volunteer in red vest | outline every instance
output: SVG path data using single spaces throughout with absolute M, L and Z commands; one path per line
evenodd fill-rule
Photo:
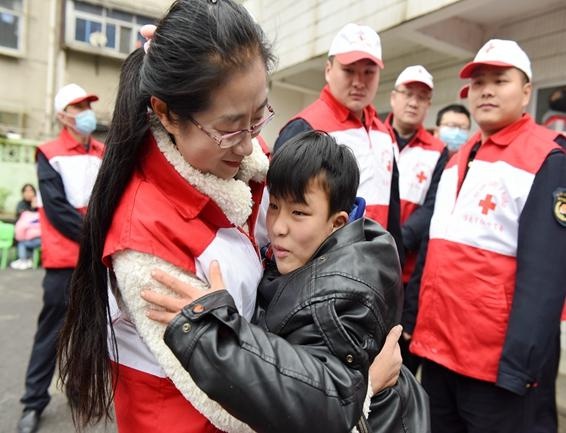
M 434 433 L 475 432 L 532 432 L 537 385 L 544 373 L 544 366 L 549 356 L 548 348 L 555 343 L 565 293 L 566 269 L 563 262 L 566 252 L 566 155 L 558 143 L 558 134 L 535 124 L 530 115 L 524 112 L 532 93 L 532 72 L 528 56 L 515 41 L 493 39 L 486 43 L 460 73 L 461 78 L 469 79 L 468 95 L 470 111 L 480 129 L 448 163 L 439 183 L 420 290 L 418 315 L 410 350 L 423 358 L 422 382 L 430 397 L 432 424 Z
M 398 156 L 401 229 L 405 254 L 405 262 L 403 268 L 403 282 L 406 287 L 414 270 L 418 251 L 422 241 L 426 237 L 431 219 L 438 182 L 447 160 L 447 151 L 445 145 L 424 129 L 423 123 L 431 103 L 433 88 L 433 76 L 421 65 L 414 65 L 406 68 L 399 74 L 390 97 L 391 111 L 385 122 L 395 136 L 399 154 Z M 408 347 L 410 340 L 410 334 L 405 332 L 400 342 L 404 362 L 414 374 L 419 364 L 418 358 L 410 354 Z M 405 301 L 411 301 L 416 297 L 406 293 Z
M 104 146 L 91 135 L 96 127 L 96 117 L 90 103 L 98 100 L 98 96 L 86 92 L 82 87 L 73 83 L 62 87 L 55 96 L 54 105 L 56 116 L 62 127 L 57 138 L 39 146 L 37 153 L 37 165 L 39 193 L 39 208 L 42 248 L 42 262 L 45 272 L 43 283 L 43 307 L 39 316 L 36 334 L 26 375 L 26 389 L 21 401 L 25 408 L 18 424 L 18 433 L 35 431 L 41 414 L 50 401 L 49 388 L 55 370 L 57 338 L 63 323 L 68 301 L 68 286 L 78 258 L 80 233 L 83 223 L 83 218 L 100 165 Z
M 107 409 L 111 405 L 120 433 L 200 433 L 250 431 L 250 427 L 235 418 L 201 390 L 162 340 L 166 328 L 148 319 L 145 313 L 146 304 L 138 294 L 145 287 L 154 286 L 150 272 L 158 267 L 204 289 L 208 285 L 207 272 L 212 259 L 219 259 L 238 312 L 249 321 L 255 308 L 257 286 L 263 272 L 256 229 L 269 161 L 256 137 L 275 114 L 268 101 L 268 74 L 274 58 L 263 32 L 241 5 L 232 1 L 176 1 L 152 31 L 151 43 L 131 53 L 122 66 L 116 108 L 106 143 L 107 149 L 85 223 L 85 237 L 71 291 L 73 298 L 61 336 L 60 359 L 65 390 L 79 396 L 70 406 L 80 428 L 111 416 Z
M 319 99 L 292 118 L 282 129 L 274 147 L 274 153 L 288 140 L 301 132 L 312 129 L 322 130 L 333 136 L 340 143 L 352 148 L 360 169 L 360 184 L 357 194 L 366 200 L 366 216 L 378 222 L 392 234 L 395 239 L 401 259 L 404 257 L 401 239 L 398 179 L 398 174 L 394 151 L 394 142 L 388 130 L 378 117 L 372 103 L 378 89 L 380 73 L 383 68 L 381 42 L 377 33 L 370 27 L 351 23 L 344 26 L 334 38 L 330 47 L 325 68 L 326 86 L 322 89 Z

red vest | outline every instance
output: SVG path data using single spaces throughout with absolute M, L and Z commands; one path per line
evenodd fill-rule
M 113 221 L 105 242 L 103 261 L 106 266 L 111 266 L 111 255 L 126 248 L 150 254 L 161 258 L 191 273 L 196 274 L 195 260 L 209 244 L 219 229 L 233 226 L 218 205 L 210 198 L 197 190 L 185 180 L 181 176 L 167 161 L 156 145 L 155 140 L 151 137 L 151 142 L 141 163 L 142 169 L 135 172 L 114 214 Z M 248 223 L 250 236 L 253 240 L 257 215 L 263 192 L 263 184 L 250 181 L 254 204 L 253 211 Z M 138 194 L 145 200 L 136 200 Z
M 371 105 L 364 108 L 364 124 L 358 119 L 331 94 L 330 89 L 326 85 L 322 91 L 319 99 L 299 113 L 294 119 L 301 118 L 310 124 L 313 129 L 321 130 L 327 132 L 335 138 L 338 143 L 348 146 L 353 152 L 356 157 L 360 171 L 360 184 L 357 194 L 366 200 L 366 216 L 380 223 L 383 227 L 387 228 L 394 155 L 394 142 L 388 130 L 378 118 L 375 110 Z
M 437 163 L 445 147 L 444 143 L 429 133 L 421 125 L 410 140 L 399 153 L 398 159 L 400 207 L 401 225 L 403 225 L 414 211 L 423 205 L 431 184 L 432 176 Z M 418 251 L 406 251 L 405 262 L 403 268 L 403 283 L 407 284 L 415 268 Z M 392 113 L 386 119 L 386 125 L 392 128 Z
M 146 152 L 140 163 L 140 168 L 133 175 L 114 214 L 113 221 L 105 242 L 103 261 L 107 266 L 112 266 L 111 255 L 124 249 L 147 253 L 160 258 L 188 272 L 202 277 L 203 260 L 202 255 L 220 237 L 219 232 L 229 230 L 238 231 L 215 202 L 186 181 L 165 158 L 158 148 L 154 138 L 150 136 Z M 114 327 L 119 347 L 119 363 L 113 362 L 113 368 L 119 372 L 115 399 L 116 418 L 119 430 L 124 433 L 152 432 L 159 433 L 205 433 L 220 432 L 209 420 L 190 403 L 169 378 L 155 373 L 162 368 L 155 357 L 146 354 L 148 350 L 136 328 L 115 323 Z M 221 258 L 221 254 L 235 254 L 243 267 L 251 260 L 261 267 L 253 234 L 263 191 L 264 184 L 250 181 L 253 203 L 252 212 L 248 220 L 250 237 L 241 236 L 243 246 L 236 244 L 232 237 L 221 252 L 218 248 L 213 253 L 207 252 L 215 258 Z M 255 279 L 249 288 L 254 291 L 258 283 Z M 235 289 L 236 283 L 225 282 L 230 289 Z M 245 274 L 244 269 L 239 268 L 231 272 Z M 225 278 L 228 271 L 228 267 L 223 270 Z M 246 282 L 245 277 L 241 276 L 237 279 Z M 242 251 L 246 251 L 248 256 L 244 257 Z
M 101 163 L 104 147 L 102 143 L 91 137 L 89 150 L 87 151 L 82 144 L 77 142 L 64 127 L 56 139 L 39 146 L 38 151 L 44 154 L 50 164 L 58 173 L 62 179 L 67 201 L 84 216 L 95 180 Z M 74 268 L 78 260 L 79 244 L 66 237 L 53 226 L 47 217 L 40 198 L 39 205 L 42 245 L 42 263 L 45 268 Z
M 418 316 L 410 351 L 463 375 L 495 383 L 515 288 L 517 242 L 520 217 L 537 172 L 550 152 L 559 147 L 552 141 L 557 134 L 535 124 L 529 115 L 524 115 L 521 119 L 488 138 L 481 146 L 463 182 L 471 148 L 480 138 L 479 132 L 449 161 L 440 181 L 430 229 L 430 239 L 420 288 Z

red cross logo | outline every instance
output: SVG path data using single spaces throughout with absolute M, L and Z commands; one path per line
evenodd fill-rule
M 482 207 L 482 214 L 487 215 L 489 211 L 489 210 L 493 210 L 496 208 L 496 204 L 492 201 L 493 196 L 491 194 L 487 194 L 485 198 L 479 202 L 479 206 Z
M 419 182 L 419 183 L 423 183 L 427 178 L 426 173 L 425 175 L 424 171 L 421 171 L 421 172 L 417 174 L 417 178 Z

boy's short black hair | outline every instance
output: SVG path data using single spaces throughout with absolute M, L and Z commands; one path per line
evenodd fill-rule
M 317 179 L 327 195 L 329 203 L 329 215 L 342 211 L 350 212 L 353 206 L 359 184 L 359 169 L 353 152 L 346 146 L 337 144 L 334 138 L 322 131 L 315 130 L 302 133 L 289 140 L 274 156 L 267 174 L 267 186 L 270 193 L 276 197 L 287 198 L 294 200 L 299 203 L 305 203 L 305 194 L 311 181 Z

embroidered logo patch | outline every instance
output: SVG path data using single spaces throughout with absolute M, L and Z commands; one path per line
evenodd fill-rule
M 566 188 L 557 188 L 553 193 L 554 200 L 553 207 L 553 212 L 554 216 L 557 221 L 561 226 L 566 227 Z

